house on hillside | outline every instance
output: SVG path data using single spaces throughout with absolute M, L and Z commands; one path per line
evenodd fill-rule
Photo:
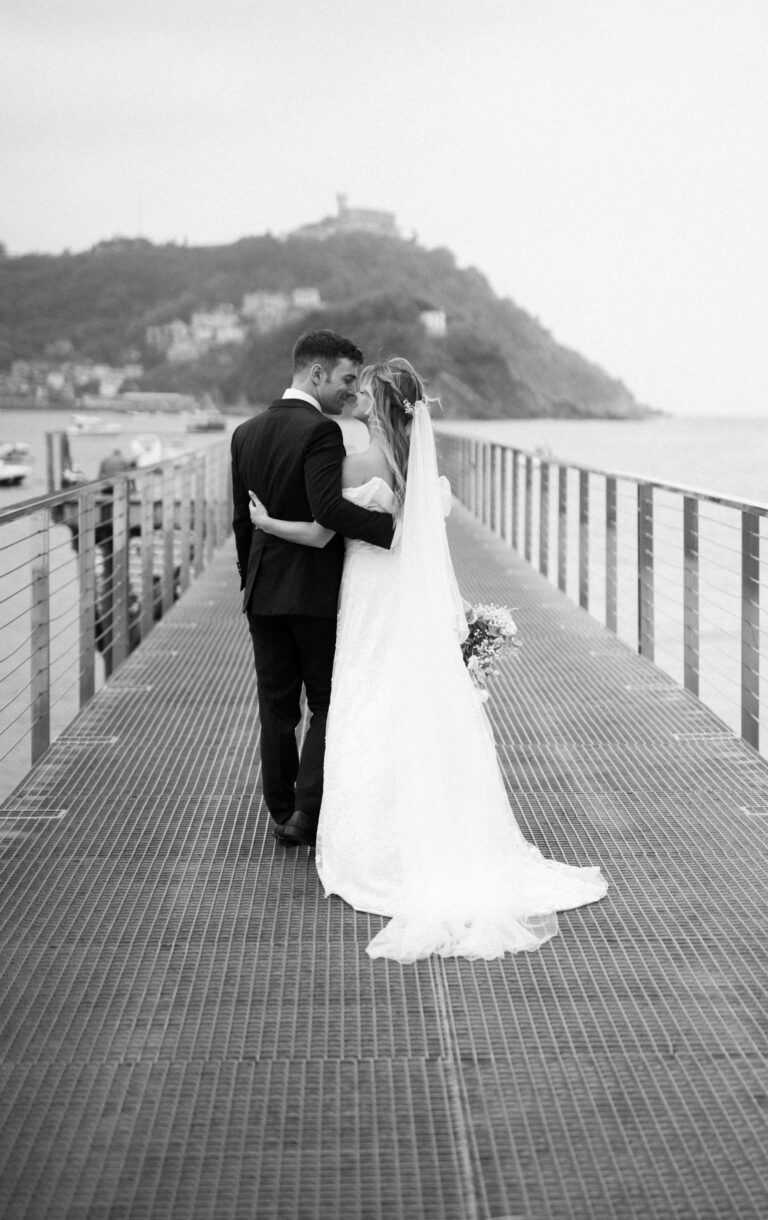
M 320 291 L 315 287 L 297 287 L 289 293 L 267 292 L 259 291 L 248 293 L 242 299 L 241 314 L 257 332 L 263 334 L 275 329 L 289 321 L 322 306 Z
M 266 333 L 282 325 L 286 320 L 290 304 L 290 299 L 287 293 L 255 291 L 244 295 L 241 307 L 241 315 L 260 333 Z
M 72 402 L 88 393 L 104 398 L 116 398 L 124 383 L 135 380 L 144 373 L 141 363 L 128 363 L 122 366 L 112 366 L 77 357 L 69 360 L 46 359 L 36 360 L 15 360 L 12 365 L 8 385 L 13 387 L 14 392 L 31 396 L 42 403 L 48 400 Z
M 218 305 L 214 310 L 194 312 L 191 317 L 190 330 L 192 339 L 201 350 L 230 343 L 242 343 L 245 338 L 245 332 L 235 308 L 231 303 Z
M 234 306 L 226 302 L 211 310 L 193 312 L 189 325 L 179 318 L 165 324 L 148 327 L 146 331 L 146 341 L 148 345 L 164 353 L 169 362 L 178 364 L 194 360 L 214 347 L 245 342 L 246 331 Z
M 429 337 L 438 338 L 444 338 L 447 332 L 447 321 L 445 311 L 441 309 L 423 310 L 419 315 L 419 319 Z

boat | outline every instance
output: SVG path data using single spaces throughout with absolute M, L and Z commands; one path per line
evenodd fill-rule
M 195 432 L 223 431 L 226 427 L 226 419 L 217 409 L 209 410 L 201 409 L 186 420 L 186 432 Z
M 156 434 L 148 433 L 134 436 L 130 443 L 130 448 L 133 462 L 138 469 L 143 469 L 158 465 L 164 461 L 178 456 L 186 451 L 176 446 L 167 444 Z
M 17 442 L 5 442 L 0 445 L 0 485 L 11 486 L 19 486 L 31 473 L 31 446 L 25 443 Z
M 65 428 L 68 435 L 113 435 L 121 433 L 123 429 L 119 423 L 105 421 L 100 417 L 73 413 L 71 417 L 73 422 Z
M 142 434 L 133 438 L 130 445 L 131 450 L 136 467 L 144 468 L 159 464 L 166 456 L 162 442 L 156 434 Z

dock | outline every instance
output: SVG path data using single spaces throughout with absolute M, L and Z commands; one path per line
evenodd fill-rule
M 538 952 L 487 962 L 434 958 L 408 966 L 368 958 L 364 947 L 385 921 L 323 897 L 309 849 L 286 851 L 273 840 L 261 796 L 255 678 L 230 540 L 0 807 L 0 1027 L 3 1048 L 0 1099 L 0 1215 L 6 1220 L 441 1220 L 746 1220 L 768 1217 L 768 976 L 767 965 L 768 763 L 691 694 L 617 639 L 457 505 L 448 525 L 461 592 L 471 600 L 514 606 L 523 645 L 492 680 L 489 708 L 512 807 L 525 833 L 547 854 L 574 864 L 600 864 L 611 885 L 604 901 L 560 916 L 560 934 Z

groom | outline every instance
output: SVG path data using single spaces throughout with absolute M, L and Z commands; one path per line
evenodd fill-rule
M 293 349 L 293 385 L 265 411 L 237 427 L 232 436 L 233 521 L 243 601 L 253 644 L 261 725 L 261 755 L 264 798 L 273 820 L 273 834 L 284 846 L 314 845 L 322 795 L 325 736 L 336 635 L 336 617 L 344 554 L 343 535 L 389 549 L 393 534 L 392 516 L 363 509 L 342 498 L 341 473 L 345 451 L 340 427 L 328 416 L 340 415 L 347 404 L 354 404 L 363 354 L 351 341 L 328 329 L 302 335 Z M 249 512 L 249 489 L 254 491 L 272 516 L 288 520 L 317 521 L 336 533 L 323 549 L 296 545 L 252 528 Z M 295 741 L 303 686 L 311 716 L 300 755 Z

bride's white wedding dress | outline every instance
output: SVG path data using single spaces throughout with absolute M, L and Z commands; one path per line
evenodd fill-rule
M 416 411 L 401 541 L 389 552 L 360 541 L 348 541 L 341 592 L 337 644 L 326 743 L 324 789 L 315 860 L 326 895 L 338 894 L 356 909 L 392 917 L 368 946 L 368 954 L 408 962 L 433 954 L 492 959 L 507 952 L 536 949 L 557 932 L 557 912 L 599 900 L 608 888 L 597 867 L 576 868 L 544 857 L 520 832 L 507 797 L 488 719 L 461 657 L 460 640 L 467 630 L 445 536 L 446 480 L 438 480 L 429 413 L 419 404 Z M 361 486 L 344 490 L 345 497 L 364 507 L 391 512 L 395 497 L 385 481 L 375 478 Z

